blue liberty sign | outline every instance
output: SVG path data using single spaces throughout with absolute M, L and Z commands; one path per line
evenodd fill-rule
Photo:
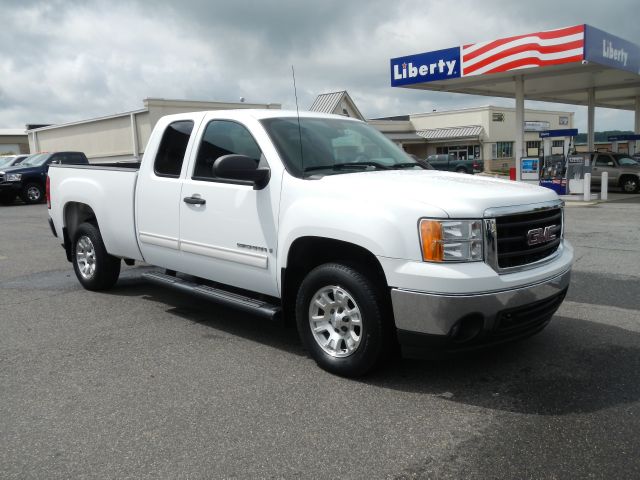
M 636 74 L 640 74 L 640 47 L 630 42 L 588 25 L 585 25 L 585 38 L 584 59 L 589 62 L 593 62 L 631 72 Z
M 401 86 L 446 79 L 457 78 L 461 77 L 460 58 L 460 47 L 446 49 L 402 57 L 395 58 L 390 60 L 391 72 L 391 86 Z

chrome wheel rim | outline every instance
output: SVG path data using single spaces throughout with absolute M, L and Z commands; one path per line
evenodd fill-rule
M 84 235 L 78 239 L 76 246 L 76 263 L 81 276 L 85 279 L 89 280 L 94 276 L 96 269 L 95 249 L 91 240 L 88 236 Z
M 311 298 L 308 315 L 311 331 L 314 339 L 324 352 L 333 357 L 342 358 L 350 356 L 356 351 L 360 344 L 362 336 L 362 317 L 360 309 L 352 295 L 346 290 L 340 286 L 330 285 L 319 289 Z
M 27 189 L 27 196 L 30 201 L 36 201 L 40 199 L 41 195 L 41 193 L 39 188 L 34 186 L 32 186 Z

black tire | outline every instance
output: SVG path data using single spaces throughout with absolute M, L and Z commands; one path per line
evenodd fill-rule
M 626 175 L 621 177 L 620 182 L 620 187 L 624 193 L 636 193 L 640 192 L 640 183 L 639 178 L 633 175 Z
M 388 354 L 392 339 L 390 332 L 390 319 L 385 318 L 386 312 L 386 296 L 383 289 L 373 281 L 371 276 L 364 275 L 359 268 L 337 263 L 327 263 L 317 267 L 307 274 L 298 291 L 296 302 L 296 321 L 301 339 L 311 356 L 321 368 L 341 376 L 352 377 L 364 375 L 377 367 Z M 322 313 L 333 320 L 319 321 L 327 325 L 327 330 L 316 334 L 311 331 L 311 310 L 320 308 L 314 300 L 322 290 L 332 288 L 340 294 L 332 297 L 330 292 L 327 298 L 335 302 Z M 332 339 L 335 331 L 337 339 L 341 335 L 349 336 L 348 327 L 354 335 L 359 334 L 357 344 L 351 353 L 347 353 L 349 346 L 345 340 L 334 340 L 335 350 L 332 355 L 324 348 L 331 348 Z M 348 304 L 351 312 L 359 312 L 351 318 L 335 303 L 338 296 L 342 299 L 350 298 L 344 305 Z M 316 339 L 316 335 L 329 343 L 323 347 Z M 335 316 L 328 310 L 333 306 L 336 312 Z M 341 314 L 340 320 L 335 319 Z
M 23 201 L 27 204 L 35 204 L 43 202 L 45 198 L 44 192 L 44 188 L 40 184 L 31 182 L 33 183 L 27 183 L 23 188 L 20 196 Z
M 94 225 L 90 223 L 82 223 L 78 228 L 75 234 L 72 246 L 72 261 L 75 273 L 79 281 L 85 289 L 96 291 L 106 290 L 110 288 L 117 282 L 120 271 L 121 259 L 108 254 L 106 250 L 98 228 Z

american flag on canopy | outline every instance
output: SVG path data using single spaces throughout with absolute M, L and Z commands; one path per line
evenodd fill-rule
M 461 50 L 462 64 L 462 76 L 468 76 L 502 72 L 531 67 L 540 67 L 582 61 L 584 57 L 584 24 L 561 29 L 516 36 L 502 39 L 462 46 Z

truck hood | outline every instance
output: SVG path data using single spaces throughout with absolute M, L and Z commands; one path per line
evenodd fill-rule
M 4 168 L 0 168 L 0 173 L 18 173 L 23 174 L 38 173 L 43 171 L 43 166 L 23 166 L 17 165 L 10 167 Z
M 489 177 L 430 170 L 395 170 L 393 171 L 370 171 L 326 176 L 319 180 L 328 188 L 337 192 L 348 192 L 349 195 L 372 204 L 396 204 L 406 202 L 420 203 L 443 210 L 452 218 L 478 218 L 483 216 L 486 209 L 496 207 L 523 205 L 557 200 L 558 196 L 552 190 L 534 185 Z

